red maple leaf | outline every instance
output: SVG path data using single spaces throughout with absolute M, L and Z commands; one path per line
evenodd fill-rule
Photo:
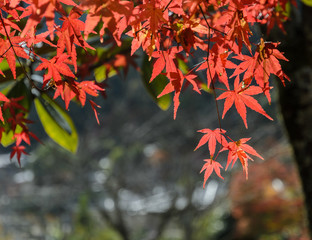
M 170 72 L 165 74 L 170 81 L 165 87 L 161 93 L 157 96 L 159 98 L 164 95 L 174 92 L 174 99 L 173 97 L 174 105 L 174 119 L 176 118 L 177 110 L 180 104 L 179 98 L 182 88 L 184 80 L 185 79 L 191 84 L 193 85 L 193 90 L 200 94 L 200 90 L 199 90 L 197 82 L 194 80 L 197 76 L 193 74 L 191 74 L 183 75 L 182 71 L 178 69 L 177 68 L 177 72 Z
M 32 27 L 27 33 L 24 38 L 24 42 L 25 41 L 28 48 L 30 48 L 34 46 L 36 44 L 43 42 L 53 47 L 58 47 L 46 39 L 49 34 L 52 34 L 48 31 L 38 34 L 36 34 L 36 30 L 35 27 Z
M 235 76 L 244 73 L 246 78 L 250 77 L 254 77 L 257 83 L 263 90 L 269 102 L 271 101 L 270 92 L 268 91 L 272 88 L 269 85 L 269 78 L 271 74 L 273 74 L 280 78 L 280 79 L 284 85 L 284 79 L 290 81 L 289 77 L 283 72 L 279 60 L 289 61 L 283 55 L 277 48 L 280 43 L 266 42 L 261 38 L 254 56 L 243 55 L 235 56 L 234 58 L 243 61 L 237 66 L 229 61 L 227 67 L 236 69 L 232 75 Z
M 35 134 L 31 132 L 27 129 L 22 129 L 24 130 L 20 133 L 14 133 L 14 136 L 13 137 L 16 141 L 16 145 L 21 145 L 19 144 L 23 141 L 29 145 L 31 144 L 30 141 L 30 136 L 32 137 L 39 142 L 42 143 Z
M 42 63 L 37 66 L 36 71 L 39 71 L 44 69 L 48 69 L 48 73 L 44 75 L 43 84 L 44 87 L 46 85 L 53 79 L 54 82 L 51 82 L 54 86 L 55 82 L 62 81 L 62 77 L 61 74 L 70 77 L 75 78 L 75 76 L 72 72 L 68 65 L 67 66 L 66 62 L 70 56 L 64 53 L 63 54 L 55 56 L 50 60 L 46 60 L 48 59 L 41 58 Z
M 235 142 L 234 141 L 229 143 L 227 147 L 225 147 L 220 151 L 229 150 L 228 155 L 228 157 L 226 167 L 226 171 L 228 167 L 232 162 L 232 168 L 235 163 L 237 159 L 239 159 L 242 165 L 246 175 L 246 179 L 248 179 L 248 159 L 253 160 L 247 153 L 248 153 L 255 156 L 261 158 L 263 161 L 263 159 L 256 151 L 256 150 L 246 143 L 246 142 L 250 140 L 250 138 L 243 138 Z
M 243 83 L 244 82 L 239 82 L 239 76 L 237 76 L 234 83 L 234 90 L 228 90 L 221 94 L 216 100 L 225 99 L 224 105 L 224 109 L 222 117 L 223 118 L 228 110 L 232 107 L 234 103 L 237 110 L 237 111 L 243 120 L 246 128 L 248 129 L 246 116 L 247 114 L 246 106 L 259 113 L 271 120 L 273 120 L 263 109 L 256 99 L 250 96 L 259 94 L 263 92 L 262 88 L 261 88 L 257 86 L 252 86 L 242 87 Z
M 94 114 L 96 118 L 98 124 L 100 124 L 97 111 L 96 108 L 100 108 L 102 107 L 96 104 L 96 103 L 91 100 L 88 100 L 94 112 Z
M 228 88 L 229 88 L 229 83 L 226 70 L 225 68 L 227 64 L 228 60 L 227 59 L 231 52 L 227 50 L 229 49 L 229 47 L 227 43 L 222 40 L 221 38 L 215 37 L 216 38 L 212 38 L 209 40 L 215 42 L 215 43 L 209 51 L 209 56 L 207 62 L 207 57 L 203 59 L 205 60 L 199 66 L 197 70 L 197 71 L 202 70 L 206 70 L 207 82 L 207 87 L 210 88 L 211 83 L 216 81 L 217 79 L 221 82 Z M 209 68 L 208 65 L 208 61 L 209 63 Z
M 5 57 L 11 70 L 13 75 L 14 79 L 16 79 L 16 55 L 22 58 L 29 59 L 29 57 L 26 53 L 24 48 L 20 46 L 20 43 L 24 41 L 23 40 L 20 36 L 14 36 L 16 31 L 12 31 L 14 32 L 9 33 L 9 39 L 5 36 L 4 38 L 0 37 L 0 63 Z M 1 71 L 2 75 L 4 74 Z M 11 45 L 12 42 L 12 47 Z
M 221 16 L 217 20 L 214 24 L 217 26 L 224 26 L 224 30 L 223 30 L 226 34 L 226 39 L 230 46 L 232 50 L 238 54 L 241 53 L 243 42 L 250 50 L 250 46 L 249 35 L 253 35 L 250 29 L 244 12 L 242 9 L 243 6 L 235 6 L 235 7 L 230 4 L 227 10 L 223 11 Z M 238 4 L 241 5 L 243 4 Z
M 215 152 L 216 144 L 217 140 L 222 146 L 226 147 L 228 143 L 223 134 L 226 132 L 225 130 L 218 128 L 214 130 L 211 130 L 207 128 L 205 129 L 199 130 L 198 132 L 204 133 L 197 146 L 194 151 L 198 149 L 198 148 L 202 146 L 206 143 L 208 143 L 208 146 L 211 158 L 213 158 Z
M 61 3 L 68 5 L 75 6 L 77 6 L 76 3 L 71 0 L 44 0 L 28 1 L 29 0 L 25 1 L 30 5 L 25 8 L 20 18 L 29 17 L 25 26 L 21 34 L 21 38 L 25 36 L 29 30 L 35 27 L 42 21 L 43 17 L 45 17 L 47 28 L 48 26 L 48 30 L 50 33 L 50 37 L 53 41 L 54 37 L 53 33 L 55 28 L 55 14 L 57 10 L 60 14 L 66 15 L 62 5 Z
M 203 166 L 200 172 L 201 174 L 204 170 L 205 171 L 204 178 L 203 188 L 205 188 L 205 185 L 208 179 L 214 170 L 218 177 L 222 178 L 220 179 L 225 179 L 221 176 L 220 169 L 221 168 L 223 168 L 220 163 L 211 159 L 205 159 L 204 161 L 206 162 Z
M 77 88 L 79 92 L 78 98 L 81 103 L 82 106 L 86 105 L 85 104 L 86 98 L 86 94 L 88 94 L 92 96 L 97 97 L 98 95 L 98 91 L 104 91 L 104 89 L 99 86 L 93 81 L 84 81 L 80 83 L 78 83 Z
M 155 49 L 159 49 L 160 41 L 158 34 L 159 30 L 161 30 L 164 25 L 168 23 L 169 18 L 168 9 L 165 9 L 166 5 L 165 1 L 155 0 L 151 0 L 149 1 L 145 1 L 141 4 L 135 7 L 132 13 L 132 17 L 129 23 L 132 26 L 134 34 L 134 37 L 136 37 L 136 33 L 144 30 L 143 34 L 141 34 L 139 42 L 141 42 L 143 50 L 145 50 L 148 55 L 151 56 Z
M 152 75 L 150 81 L 151 82 L 152 82 L 154 78 L 158 76 L 162 71 L 165 67 L 166 69 L 166 73 L 173 72 L 177 72 L 177 65 L 175 61 L 176 59 L 176 54 L 182 51 L 184 49 L 181 47 L 172 47 L 165 51 L 157 51 L 153 52 L 152 57 L 158 59 L 154 62 L 153 67 Z
M 96 50 L 88 44 L 83 38 L 81 34 L 82 30 L 83 32 L 85 28 L 85 23 L 82 21 L 78 19 L 82 14 L 82 12 L 78 8 L 74 7 L 71 11 L 68 17 L 63 17 L 59 19 L 64 21 L 61 28 L 60 28 L 58 32 L 57 31 L 59 37 L 57 45 L 57 55 L 59 55 L 64 52 L 66 46 L 67 53 L 71 56 L 71 57 L 75 70 L 76 72 L 77 70 L 77 56 L 75 44 L 81 47 L 85 50 L 88 48 L 94 50 Z
M 13 146 L 12 149 L 10 156 L 10 159 L 12 159 L 16 153 L 17 157 L 17 161 L 18 159 L 19 166 L 21 166 L 20 159 L 22 154 L 28 155 L 27 151 L 26 153 L 25 150 L 25 146 L 19 145 L 15 145 L 17 146 Z
M 65 108 L 68 109 L 70 101 L 77 96 L 79 96 L 79 91 L 77 87 L 77 83 L 72 79 L 70 78 L 66 78 L 66 80 L 59 81 L 55 82 L 55 87 L 56 87 L 55 91 L 54 96 L 53 98 L 55 99 L 59 96 L 61 96 L 62 99 L 65 103 Z
M 105 33 L 105 29 L 108 29 L 113 36 L 116 43 L 120 46 L 122 42 L 120 39 L 123 32 L 128 26 L 128 22 L 132 12 L 133 8 L 133 4 L 131 1 L 109 0 L 111 1 L 103 0 L 84 0 L 80 6 L 85 10 L 89 10 L 86 20 L 85 28 L 84 32 L 86 37 L 91 33 L 95 33 L 93 31 L 100 22 L 103 22 L 100 29 L 99 33 L 101 41 L 103 42 L 103 37 Z

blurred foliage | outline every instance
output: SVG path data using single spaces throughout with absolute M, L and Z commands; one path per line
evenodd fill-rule
M 232 214 L 236 222 L 234 238 L 237 239 L 245 239 L 245 238 L 273 240 L 292 239 L 309 239 L 305 233 L 304 201 L 299 178 L 294 165 L 277 159 L 272 157 L 264 162 L 254 163 L 250 166 L 250 176 L 247 182 L 240 173 L 235 174 L 230 184 L 230 197 L 232 200 Z M 281 160 L 291 152 L 286 147 L 279 157 Z
M 9 234 L 6 230 L 5 232 L 2 225 L 0 225 L 0 236 L 1 240 L 13 240 L 13 238 L 10 233 Z
M 78 208 L 78 211 L 74 217 L 75 219 L 73 228 L 73 232 L 66 237 L 65 240 L 122 240 L 118 233 L 111 228 L 102 225 L 97 223 L 91 213 L 89 209 L 89 204 L 88 195 L 84 194 L 80 197 Z
M 193 239 L 199 240 L 214 239 L 224 228 L 224 224 L 223 217 L 225 213 L 224 210 L 228 208 L 224 206 L 223 205 L 222 203 L 221 205 L 217 206 L 210 211 L 209 211 L 194 221 L 194 230 Z

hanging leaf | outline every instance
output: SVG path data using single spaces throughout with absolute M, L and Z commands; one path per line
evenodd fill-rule
M 76 129 L 72 120 L 65 110 L 62 108 L 50 98 L 44 94 L 35 99 L 35 106 L 40 120 L 48 136 L 52 139 L 58 144 L 64 148 L 74 153 L 77 151 L 78 143 L 78 135 Z

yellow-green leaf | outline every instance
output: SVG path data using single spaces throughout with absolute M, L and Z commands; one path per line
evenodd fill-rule
M 13 135 L 14 133 L 11 129 L 10 131 L 6 133 L 7 132 L 3 132 L 2 134 L 1 141 L 2 146 L 6 147 L 14 143 L 16 141 L 13 139 Z M 22 128 L 18 125 L 16 127 L 15 133 L 18 133 L 22 132 Z
M 72 120 L 65 110 L 61 107 L 45 94 L 42 94 L 40 97 L 35 99 L 35 105 L 37 113 L 45 131 L 51 139 L 64 148 L 74 153 L 77 151 L 78 143 L 78 135 L 76 129 Z
M 107 79 L 107 77 L 109 78 L 115 76 L 117 73 L 118 72 L 114 69 L 113 68 L 109 70 L 108 74 L 107 71 L 107 67 L 104 65 L 102 65 L 98 67 L 94 70 L 94 75 L 97 82 L 102 82 Z
M 302 2 L 306 5 L 310 7 L 312 7 L 312 0 L 302 0 Z

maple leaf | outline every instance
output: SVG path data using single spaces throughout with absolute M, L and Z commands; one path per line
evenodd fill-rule
M 236 76 L 242 73 L 245 73 L 246 78 L 250 77 L 254 77 L 257 83 L 263 90 L 270 104 L 271 99 L 269 90 L 272 88 L 269 85 L 269 78 L 271 74 L 273 74 L 280 78 L 280 79 L 285 86 L 284 79 L 290 81 L 289 77 L 283 72 L 279 60 L 289 61 L 283 55 L 277 48 L 280 43 L 266 42 L 261 38 L 260 43 L 259 43 L 254 56 L 242 55 L 232 57 L 242 61 L 237 67 L 235 64 L 227 64 L 227 68 L 236 68 L 232 76 Z
M 233 141 L 229 143 L 227 147 L 225 147 L 220 151 L 229 150 L 228 155 L 228 157 L 226 167 L 226 171 L 228 167 L 232 162 L 232 168 L 235 163 L 237 159 L 239 159 L 242 165 L 246 175 L 246 179 L 248 179 L 248 159 L 253 160 L 247 153 L 248 153 L 257 157 L 258 157 L 263 160 L 263 159 L 256 151 L 256 150 L 246 143 L 246 142 L 250 140 L 252 138 L 243 138 L 235 142 Z
M 142 43 L 142 47 L 150 57 L 156 48 L 156 45 L 159 44 L 157 36 L 158 36 L 158 31 L 169 21 L 168 10 L 164 8 L 166 7 L 165 2 L 158 0 L 152 0 L 150 1 L 144 1 L 144 3 L 137 6 L 133 9 L 132 16 L 129 23 L 132 26 L 134 35 L 136 38 L 136 32 L 140 31 L 144 28 L 144 35 L 141 34 L 141 39 L 138 41 Z M 148 41 L 148 45 L 145 45 L 146 41 Z M 141 26 L 142 22 L 145 23 Z
M 205 188 L 205 185 L 208 179 L 214 170 L 218 177 L 222 178 L 220 179 L 225 179 L 221 176 L 220 169 L 221 168 L 223 168 L 220 163 L 211 159 L 205 159 L 204 161 L 206 162 L 203 166 L 200 172 L 201 174 L 204 170 L 205 171 L 204 175 L 204 179 L 203 188 Z
M 221 82 L 228 88 L 229 88 L 229 83 L 227 75 L 226 68 L 228 60 L 227 59 L 231 52 L 227 50 L 229 49 L 229 47 L 227 43 L 220 39 L 216 37 L 215 38 L 211 38 L 211 41 L 215 41 L 216 42 L 209 51 L 208 61 L 207 56 L 204 60 L 199 66 L 196 71 L 205 70 L 206 70 L 207 82 L 207 87 L 210 88 L 212 82 L 214 82 L 218 79 Z M 209 61 L 209 66 L 208 68 L 208 63 Z
M 36 44 L 43 42 L 53 47 L 58 47 L 55 45 L 51 42 L 46 39 L 49 34 L 52 34 L 48 31 L 38 34 L 36 34 L 36 30 L 35 27 L 33 27 L 27 32 L 24 38 L 24 40 L 28 48 L 30 48 L 34 46 Z
M 24 99 L 24 96 L 19 96 L 21 97 L 14 98 L 10 98 L 9 101 L 5 101 L 4 106 L 3 104 L 3 109 L 6 110 L 6 109 L 10 109 L 11 114 L 14 115 L 14 111 L 11 111 L 11 109 L 17 109 L 25 113 L 26 111 L 27 113 L 27 109 L 22 106 L 22 105 L 17 102 L 20 101 Z
M 29 57 L 26 53 L 24 48 L 19 45 L 24 40 L 19 36 L 14 36 L 16 31 L 12 31 L 9 35 L 9 39 L 6 37 L 4 38 L 0 38 L 0 63 L 5 57 L 11 70 L 13 75 L 14 79 L 16 79 L 16 55 L 19 57 L 26 59 L 29 59 Z
M 271 120 L 273 120 L 263 109 L 256 99 L 250 96 L 259 94 L 263 92 L 261 87 L 256 86 L 252 86 L 242 87 L 243 83 L 243 82 L 239 83 L 239 77 L 238 75 L 235 79 L 234 86 L 234 90 L 230 90 L 226 91 L 220 95 L 216 100 L 225 99 L 224 106 L 224 108 L 222 117 L 223 119 L 227 111 L 231 108 L 234 103 L 237 110 L 237 111 L 243 120 L 246 128 L 248 128 L 247 123 L 247 113 L 246 106 L 259 113 Z
M 102 89 L 92 81 L 81 81 L 88 78 L 94 69 L 105 69 L 107 75 L 113 71 L 119 74 L 122 67 L 125 72 L 133 59 L 126 57 L 130 43 L 125 49 L 123 43 L 128 42 L 128 38 L 123 38 L 124 32 L 133 38 L 131 45 L 131 56 L 140 46 L 154 62 L 150 81 L 160 74 L 166 75 L 169 81 L 158 97 L 174 92 L 174 119 L 176 116 L 181 92 L 191 85 L 194 91 L 200 93 L 197 76 L 179 63 L 179 55 L 197 56 L 197 49 L 207 53 L 207 57 L 193 69 L 206 70 L 208 89 L 217 79 L 227 87 L 217 100 L 225 99 L 222 118 L 234 104 L 246 127 L 247 127 L 247 107 L 252 109 L 271 119 L 253 96 L 262 93 L 270 100 L 270 88 L 269 78 L 271 74 L 277 75 L 283 83 L 288 78 L 281 69 L 279 60 L 288 60 L 277 49 L 278 44 L 261 40 L 256 49 L 247 56 L 241 53 L 244 44 L 250 50 L 250 37 L 252 33 L 249 28 L 249 23 L 259 22 L 267 25 L 268 32 L 275 23 L 283 30 L 283 21 L 289 17 L 283 16 L 288 0 L 255 1 L 249 0 L 143 0 L 139 1 L 117 0 L 0 0 L 0 15 L 2 22 L 0 26 L 0 61 L 7 61 L 14 78 L 16 78 L 16 58 L 27 58 L 31 56 L 33 61 L 42 60 L 36 70 L 44 70 L 43 87 L 47 85 L 49 90 L 54 92 L 54 98 L 59 96 L 64 100 L 67 110 L 71 100 L 75 98 L 83 107 L 88 100 L 98 122 L 97 104 L 88 99 L 88 95 L 95 98 Z M 213 171 L 221 178 L 219 163 L 212 159 L 216 152 L 217 143 L 222 145 L 221 151 L 229 150 L 227 167 L 239 159 L 248 178 L 248 154 L 261 157 L 246 143 L 249 139 L 242 139 L 228 143 L 226 137 L 230 139 L 222 129 L 201 129 L 203 134 L 195 150 L 207 143 L 211 158 L 206 160 L 201 172 L 205 171 L 204 185 Z M 12 158 L 16 153 L 19 163 L 25 147 L 19 145 L 23 142 L 29 144 L 32 133 L 27 129 L 26 109 L 13 100 L 0 95 L 0 101 L 4 104 L 0 108 L 0 119 L 7 122 L 11 130 L 15 131 L 17 126 L 22 127 L 22 132 L 13 134 L 16 144 L 11 154 Z M 76 76 L 73 72 L 78 72 L 76 48 L 93 49 L 85 40 L 91 34 L 97 34 L 109 52 L 92 59 L 92 67 L 88 59 L 83 59 L 85 64 Z M 227 69 L 235 69 L 233 75 L 237 77 L 234 82 L 234 90 L 230 89 Z M 48 48 L 39 49 L 36 44 L 42 42 L 48 44 Z M 237 59 L 241 61 L 237 66 L 229 58 Z M 38 34 L 39 29 L 47 27 L 47 32 Z M 7 130 L 0 126 L 0 134 Z M 6 111 L 5 118 L 1 114 L 2 109 Z M 254 78 L 257 86 L 251 85 Z M 239 77 L 244 76 L 244 80 L 240 82 Z M 27 26 L 20 29 L 25 21 Z M 57 41 L 52 40 L 57 33 Z M 47 39 L 49 34 L 52 42 Z M 76 77 L 81 77 L 79 83 Z M 51 59 L 45 59 L 47 55 Z
M 88 44 L 83 38 L 81 34 L 85 27 L 85 23 L 82 21 L 78 19 L 82 14 L 82 12 L 78 8 L 74 7 L 71 11 L 68 17 L 65 16 L 59 19 L 64 21 L 61 28 L 60 29 L 57 33 L 59 37 L 57 45 L 57 55 L 59 55 L 64 52 L 65 48 L 66 47 L 68 55 L 70 55 L 75 69 L 76 72 L 77 70 L 77 56 L 75 44 L 81 47 L 85 50 L 88 48 L 94 50 L 96 50 Z
M 29 145 L 30 145 L 30 141 L 29 134 L 25 131 L 20 132 L 22 133 L 14 133 L 14 136 L 13 137 L 16 141 L 16 145 L 21 145 L 19 144 L 23 141 Z
M 10 15 L 15 19 L 19 19 L 19 16 L 18 11 L 22 11 L 25 9 L 17 5 L 19 4 L 20 0 L 1 0 L 0 3 L 0 7 L 2 11 L 6 12 Z
M 96 118 L 98 124 L 100 124 L 97 111 L 96 108 L 97 106 L 97 108 L 101 108 L 101 107 L 91 100 L 88 100 L 94 112 L 94 114 Z
M 13 139 L 17 140 L 16 141 L 16 145 L 21 145 L 19 144 L 23 141 L 29 145 L 31 144 L 30 141 L 30 136 L 32 137 L 39 142 L 42 143 L 35 134 L 31 132 L 27 129 L 22 129 L 24 130 L 20 133 L 14 133 Z
M 238 10 L 233 13 L 233 16 L 228 26 L 231 30 L 227 33 L 227 37 L 231 40 L 233 44 L 236 44 L 235 40 L 237 39 L 238 46 L 239 48 L 239 52 L 241 52 L 243 42 L 250 49 L 249 35 L 252 35 L 252 32 L 250 31 L 248 23 L 243 15 L 243 11 Z
M 226 147 L 228 143 L 223 134 L 226 132 L 225 130 L 218 128 L 214 130 L 211 130 L 207 128 L 206 129 L 198 130 L 198 132 L 204 133 L 198 144 L 194 150 L 195 151 L 206 143 L 208 144 L 208 146 L 211 158 L 213 158 L 215 152 L 216 144 L 217 140 L 222 146 Z
M 55 12 L 61 13 L 62 15 L 66 15 L 66 14 L 61 3 L 68 5 L 75 6 L 77 6 L 77 4 L 71 0 L 39 0 L 41 1 L 35 0 L 37 1 L 27 1 L 30 5 L 25 8 L 24 11 L 20 17 L 22 18 L 27 17 L 29 17 L 25 26 L 21 34 L 21 38 L 25 36 L 29 30 L 35 27 L 41 22 L 43 17 L 45 17 L 47 28 L 48 26 L 48 30 L 50 33 L 50 37 L 53 41 L 54 37 L 54 33 L 53 35 L 55 24 Z
M 68 109 L 70 101 L 77 96 L 79 96 L 79 91 L 77 87 L 77 83 L 72 79 L 68 78 L 64 81 L 59 81 L 55 82 L 55 85 L 56 89 L 53 98 L 55 99 L 59 96 L 61 96 L 62 100 L 66 103 L 65 104 L 66 109 Z
M 10 156 L 10 158 L 11 160 L 14 156 L 16 154 L 19 165 L 20 166 L 21 166 L 20 159 L 22 154 L 28 155 L 27 151 L 26 153 L 25 150 L 25 146 L 19 145 L 15 145 L 17 146 L 13 146 L 12 149 Z
M 173 47 L 165 51 L 157 51 L 153 52 L 152 57 L 158 59 L 154 62 L 153 67 L 153 69 L 150 81 L 151 82 L 161 73 L 164 68 L 166 68 L 166 71 L 167 73 L 172 72 L 177 72 L 177 65 L 175 61 L 176 57 L 175 55 L 179 52 L 182 51 L 182 47 Z
M 105 29 L 109 30 L 114 38 L 119 47 L 121 44 L 121 36 L 124 30 L 127 28 L 129 19 L 130 19 L 133 8 L 133 4 L 131 1 L 109 0 L 84 0 L 80 6 L 84 9 L 89 11 L 86 20 L 85 28 L 84 32 L 87 39 L 89 34 L 93 32 L 93 31 L 100 22 L 104 22 L 99 32 L 100 38 L 103 43 L 103 37 L 105 33 Z
M 193 90 L 200 94 L 200 90 L 199 90 L 197 82 L 194 80 L 197 76 L 193 74 L 191 74 L 183 75 L 182 71 L 179 69 L 177 69 L 177 72 L 171 72 L 164 74 L 170 81 L 165 87 L 161 93 L 156 97 L 159 98 L 164 95 L 174 92 L 174 99 L 173 97 L 174 105 L 174 120 L 176 117 L 177 111 L 180 104 L 179 98 L 182 88 L 184 80 L 185 79 L 190 83 L 193 85 Z
M 225 34 L 224 39 L 228 44 L 231 50 L 238 54 L 242 53 L 241 52 L 243 43 L 250 49 L 249 35 L 253 35 L 249 28 L 248 22 L 244 16 L 244 12 L 240 9 L 230 5 L 226 10 L 222 11 L 222 14 L 216 15 L 216 19 L 213 23 L 214 28 L 222 30 Z
M 10 33 L 10 27 L 20 32 L 21 30 L 19 26 L 15 23 L 14 23 L 13 19 L 14 21 L 15 19 L 14 17 L 10 17 L 4 18 L 1 13 L 1 17 L 3 21 L 2 26 L 3 24 L 6 29 L 8 33 L 9 31 Z M 4 32 L 5 34 L 5 31 Z
M 98 95 L 98 91 L 104 91 L 104 89 L 99 86 L 93 81 L 83 81 L 77 85 L 77 88 L 79 92 L 78 98 L 82 105 L 83 107 L 85 104 L 86 98 L 86 94 L 88 94 L 92 96 L 97 97 Z
M 284 57 L 282 53 L 277 49 L 277 46 L 281 43 L 266 42 L 261 38 L 256 52 L 255 57 L 257 60 L 258 65 L 255 66 L 255 78 L 259 85 L 262 85 L 258 83 L 264 82 L 264 83 L 268 82 L 268 78 L 270 74 L 273 74 L 280 78 L 280 79 L 284 85 L 284 79 L 286 79 L 290 81 L 289 77 L 283 72 L 280 64 L 278 59 L 286 61 L 288 61 L 288 59 Z
M 41 58 L 42 63 L 37 66 L 36 71 L 39 71 L 44 69 L 48 69 L 48 73 L 44 75 L 43 83 L 43 87 L 46 86 L 53 78 L 52 85 L 56 83 L 54 82 L 62 81 L 62 77 L 61 74 L 70 77 L 75 78 L 75 76 L 72 72 L 68 65 L 67 66 L 66 61 L 69 57 L 70 56 L 64 53 L 63 54 L 55 56 L 50 60 L 46 60 L 48 59 Z
M 19 125 L 21 128 L 26 129 L 28 129 L 27 128 L 25 124 L 29 123 L 33 123 L 34 122 L 30 120 L 25 118 L 25 113 L 19 112 L 21 113 L 14 114 L 9 118 L 7 120 L 8 124 L 9 122 L 11 126 L 10 126 L 13 131 L 15 131 L 17 126 Z M 11 112 L 12 114 L 12 111 Z
M 105 91 L 93 81 L 83 81 L 79 83 L 70 78 L 66 78 L 66 80 L 64 81 L 59 81 L 55 82 L 56 90 L 53 98 L 56 99 L 59 95 L 64 100 L 66 109 L 68 109 L 70 101 L 74 98 L 77 97 L 83 107 L 85 104 L 87 94 L 96 97 L 98 96 L 98 91 Z
M 205 26 L 201 24 L 199 19 L 193 17 L 189 17 L 185 15 L 182 15 L 183 19 L 174 23 L 173 28 L 176 32 L 175 37 L 176 41 L 181 44 L 186 53 L 190 53 L 191 48 L 193 48 L 196 50 L 197 47 L 201 47 L 203 43 L 201 39 L 196 36 L 196 33 L 201 34 L 207 34 L 208 30 L 209 29 Z

